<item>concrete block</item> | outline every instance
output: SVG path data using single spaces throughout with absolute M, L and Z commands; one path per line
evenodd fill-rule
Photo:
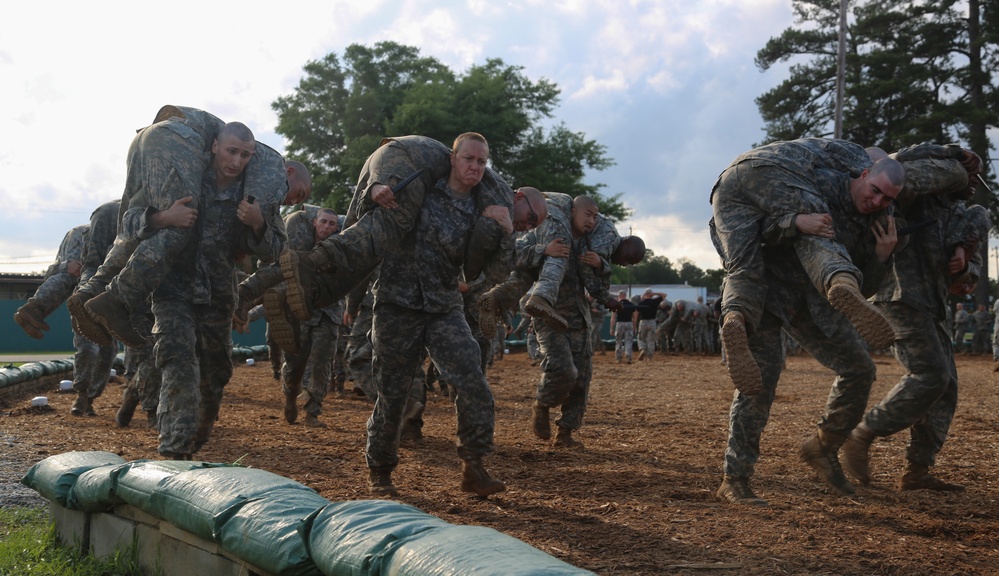
M 157 527 L 164 521 L 143 511 L 136 507 L 129 504 L 119 504 L 114 507 L 114 513 L 120 517 L 135 521 L 135 522 Z
M 50 515 L 54 522 L 59 540 L 63 545 L 75 548 L 82 553 L 88 550 L 90 546 L 89 529 L 89 514 L 85 512 L 70 510 L 53 501 L 49 502 Z
M 156 554 L 161 572 L 163 576 L 183 576 L 200 575 L 223 576 L 241 576 L 241 567 L 223 556 L 209 552 L 199 547 L 193 546 L 161 531 L 159 545 Z M 193 539 L 198 537 L 189 534 Z
M 196 535 L 181 529 L 168 522 L 161 522 L 160 529 L 163 534 L 188 545 L 202 550 L 212 554 L 218 554 L 220 549 L 217 543 L 202 538 Z
M 126 551 L 133 545 L 135 533 L 135 522 L 109 513 L 92 513 L 90 525 L 90 551 L 96 558 L 103 558 L 113 555 L 117 550 Z
M 137 538 L 137 562 L 144 572 L 150 574 L 163 574 L 162 568 L 165 563 L 169 563 L 170 560 L 161 558 L 160 554 L 162 534 L 159 528 L 140 523 L 135 526 Z

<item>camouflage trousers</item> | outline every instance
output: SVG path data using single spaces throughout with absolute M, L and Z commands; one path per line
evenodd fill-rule
M 560 407 L 561 413 L 555 424 L 561 428 L 572 430 L 577 430 L 581 427 L 587 404 L 588 392 L 592 376 L 592 351 L 588 329 L 578 329 L 561 332 L 555 331 L 544 322 L 536 324 L 537 333 L 543 359 L 541 363 L 542 375 L 536 390 L 536 400 L 540 405 L 548 407 Z
M 897 337 L 892 349 L 896 359 L 906 368 L 906 373 L 884 398 L 865 415 L 864 422 L 877 436 L 888 436 L 905 429 L 910 430 L 910 439 L 906 448 L 906 458 L 911 462 L 932 466 L 947 437 L 958 401 L 958 377 L 951 343 L 943 323 L 934 319 L 930 313 L 918 310 L 900 302 L 877 303 L 889 317 Z
M 78 283 L 78 278 L 64 272 L 47 277 L 37 289 L 32 297 L 28 299 L 28 303 L 39 309 L 42 319 L 48 316 L 61 306 L 72 294 Z
M 751 333 L 760 322 L 766 300 L 767 286 L 764 274 L 765 265 L 761 249 L 763 224 L 770 217 L 815 211 L 803 202 L 801 189 L 789 180 L 787 171 L 771 166 L 756 166 L 748 161 L 728 168 L 719 178 L 712 202 L 713 215 L 709 227 L 712 240 L 726 271 L 725 289 L 722 295 L 722 316 L 733 310 L 743 313 Z M 825 295 L 828 280 L 839 271 L 848 271 L 860 280 L 860 274 L 840 244 L 834 241 L 811 236 L 798 236 L 794 241 L 798 256 L 820 293 Z
M 531 330 L 527 336 L 527 351 L 529 356 L 532 360 L 540 358 L 540 346 L 535 331 Z
M 307 413 L 317 416 L 322 413 L 322 404 L 328 392 L 331 377 L 332 359 L 336 351 L 340 326 L 325 314 L 321 314 L 321 317 L 315 325 L 311 322 L 301 322 L 300 327 L 300 345 L 299 352 L 295 354 L 285 354 L 285 360 L 281 371 L 283 391 L 287 394 L 290 390 L 300 390 L 303 386 L 309 393 L 309 399 L 304 408 Z M 308 368 L 308 378 L 304 377 Z
M 639 350 L 645 353 L 645 358 L 650 359 L 654 356 L 656 347 L 656 323 L 655 319 L 643 319 L 639 321 L 638 345 Z
M 633 355 L 633 349 L 634 327 L 631 322 L 617 322 L 615 325 L 615 342 L 616 340 L 615 354 L 618 361 L 624 358 L 631 362 Z
M 600 350 L 602 354 L 604 349 L 604 345 L 601 338 L 601 334 L 603 325 L 602 319 L 599 315 L 594 317 L 592 326 L 590 330 L 591 346 L 592 350 L 596 351 Z
M 183 299 L 165 298 L 154 298 L 152 310 L 156 320 L 153 331 L 156 342 L 154 348 L 155 363 L 161 374 L 161 385 L 157 416 L 157 425 L 159 432 L 159 450 L 160 454 L 179 455 L 193 454 L 207 441 L 219 413 L 224 389 L 233 373 L 231 328 L 232 306 L 220 305 L 195 305 Z
M 784 325 L 776 316 L 766 312 L 757 330 L 750 338 L 749 346 L 762 374 L 763 392 L 753 396 L 746 396 L 736 391 L 730 410 L 729 421 L 729 434 L 724 459 L 725 476 L 748 477 L 753 475 L 760 452 L 760 438 L 769 418 L 782 368 L 783 347 L 781 340 L 782 328 L 818 361 L 836 374 L 819 427 L 823 432 L 841 436 L 847 436 L 861 420 L 876 372 L 874 364 L 855 330 L 844 317 L 840 317 L 831 336 L 825 337 L 819 327 L 814 324 L 807 310 L 801 309 L 788 325 Z
M 201 136 L 187 125 L 179 122 L 165 122 L 147 128 L 137 135 L 130 146 L 127 159 L 126 188 L 120 209 L 123 216 L 127 210 L 133 210 L 134 219 L 140 219 L 139 210 L 144 209 L 167 210 L 175 201 L 187 196 L 194 197 L 188 206 L 198 209 L 203 171 L 210 158 Z M 128 234 L 120 229 L 127 224 L 121 220 L 118 234 L 103 263 L 80 290 L 94 295 L 98 294 L 106 288 L 131 310 L 138 310 L 149 295 L 161 282 L 169 271 L 171 263 L 189 242 L 195 229 L 170 227 L 160 229 L 140 241 L 136 235 L 138 224 L 134 221 Z
M 674 334 L 674 344 L 677 350 L 682 349 L 685 354 L 691 354 L 694 350 L 694 345 L 692 325 L 686 322 L 679 322 L 676 326 Z
M 481 368 L 479 346 L 473 337 L 460 309 L 440 315 L 411 310 L 390 304 L 376 304 L 372 325 L 372 372 L 377 395 L 373 412 L 368 421 L 366 455 L 368 466 L 392 469 L 398 464 L 399 435 L 408 398 L 414 383 L 413 373 L 420 366 L 425 348 L 442 376 L 454 389 L 457 418 L 458 455 L 463 459 L 474 459 L 492 452 L 495 414 L 493 397 Z
M 100 346 L 83 337 L 78 334 L 74 333 L 73 341 L 75 349 L 74 358 L 74 377 L 73 388 L 77 393 L 86 392 L 87 396 L 92 400 L 101 396 L 108 382 L 113 364 L 118 351 L 118 343 L 114 340 L 109 346 Z
M 371 329 L 373 314 L 372 309 L 367 306 L 361 306 L 355 318 L 347 343 L 347 348 L 346 352 L 350 371 L 354 379 L 354 386 L 364 392 L 369 399 L 373 401 L 378 397 L 373 382 L 371 365 L 372 357 L 372 347 L 369 333 Z
M 142 409 L 147 412 L 155 412 L 159 403 L 160 385 L 160 372 L 156 365 L 153 351 L 155 345 L 147 345 L 140 348 L 126 348 L 126 365 L 134 363 L 134 371 L 127 385 L 138 392 Z M 132 326 L 141 334 L 145 336 L 149 342 L 153 342 L 152 330 L 153 326 L 152 313 L 134 313 L 131 317 Z

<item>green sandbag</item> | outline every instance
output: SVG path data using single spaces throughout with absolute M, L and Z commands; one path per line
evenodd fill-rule
M 299 531 L 299 526 L 319 510 L 331 503 L 313 491 L 296 488 L 279 488 L 267 493 L 264 497 L 247 501 L 218 529 L 218 542 L 222 548 L 243 560 L 276 576 L 320 576 L 320 571 L 309 555 L 306 544 Z
M 381 500 L 343 502 L 331 504 L 318 513 L 306 527 L 310 553 L 317 566 L 328 576 L 366 576 L 370 574 L 389 574 L 382 569 L 383 559 L 401 541 L 430 530 L 452 526 L 446 522 L 414 507 L 396 502 Z
M 262 470 L 229 466 L 216 468 L 198 469 L 179 473 L 162 479 L 155 488 L 149 500 L 148 512 L 202 538 L 217 541 L 217 530 L 249 500 L 264 497 L 270 492 L 280 488 L 295 489 L 314 492 L 309 488 L 293 480 Z
M 121 467 L 117 472 L 115 492 L 121 500 L 150 514 L 150 499 L 152 494 L 161 480 L 182 472 L 221 465 L 195 461 L 162 461 L 138 460 Z
M 69 492 L 81 474 L 95 468 L 112 464 L 124 464 L 126 461 L 116 454 L 110 452 L 96 451 L 74 451 L 50 456 L 31 467 L 22 479 L 21 483 L 35 490 L 44 497 L 66 507 Z
M 487 527 L 451 525 L 447 527 L 426 531 L 400 542 L 384 560 L 381 569 L 381 573 L 405 576 L 572 576 L 591 575 L 595 573 L 572 566 L 517 539 Z
M 91 469 L 79 475 L 77 480 L 71 488 L 68 495 L 66 508 L 90 512 L 105 511 L 117 504 L 124 502 L 115 495 L 115 483 L 114 478 L 115 472 L 120 468 L 129 464 L 112 464 Z

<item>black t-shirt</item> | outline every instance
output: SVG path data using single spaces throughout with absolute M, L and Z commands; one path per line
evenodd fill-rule
M 622 307 L 619 311 L 615 312 L 616 316 L 616 322 L 621 323 L 631 323 L 633 314 L 638 307 L 637 305 L 627 300 L 621 300 Z
M 639 305 L 640 320 L 655 320 L 658 308 L 664 299 L 659 296 L 653 296 L 653 297 L 640 300 Z

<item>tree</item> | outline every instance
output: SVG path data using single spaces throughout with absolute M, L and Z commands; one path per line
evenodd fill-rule
M 874 145 L 891 150 L 926 141 L 942 143 L 959 141 L 985 159 L 986 176 L 990 171 L 988 128 L 999 124 L 999 93 L 992 81 L 999 72 L 999 3 L 992 0 L 942 0 L 934 3 L 917 0 L 854 1 L 850 2 L 853 19 L 847 34 L 846 83 L 843 118 L 843 137 L 866 145 Z M 765 121 L 766 142 L 812 136 L 831 136 L 833 124 L 839 0 L 793 0 L 797 27 L 788 28 L 757 52 L 756 65 L 764 71 L 779 62 L 793 61 L 788 78 L 755 100 Z M 989 208 L 994 222 L 999 222 L 996 197 L 980 185 L 973 201 Z M 978 301 L 987 301 L 987 285 L 980 283 Z M 983 277 L 987 277 L 987 243 L 983 243 Z
M 386 135 L 421 134 L 449 144 L 458 134 L 471 130 L 484 134 L 489 141 L 493 168 L 511 183 L 529 184 L 544 190 L 593 195 L 604 213 L 615 219 L 627 218 L 629 212 L 620 201 L 620 194 L 606 198 L 598 192 L 605 185 L 583 183 L 586 169 L 602 170 L 613 164 L 602 145 L 560 124 L 546 132 L 539 123 L 551 118 L 559 97 L 559 87 L 544 78 L 534 81 L 524 76 L 522 67 L 505 65 L 501 59 L 490 59 L 458 75 L 433 57 L 420 56 L 419 49 L 390 42 L 378 42 L 373 48 L 354 44 L 345 49 L 342 63 L 335 53 L 304 65 L 304 75 L 294 93 L 280 97 L 271 105 L 278 115 L 277 132 L 286 137 L 289 156 L 307 164 L 313 173 L 313 201 L 344 211 L 364 161 Z

